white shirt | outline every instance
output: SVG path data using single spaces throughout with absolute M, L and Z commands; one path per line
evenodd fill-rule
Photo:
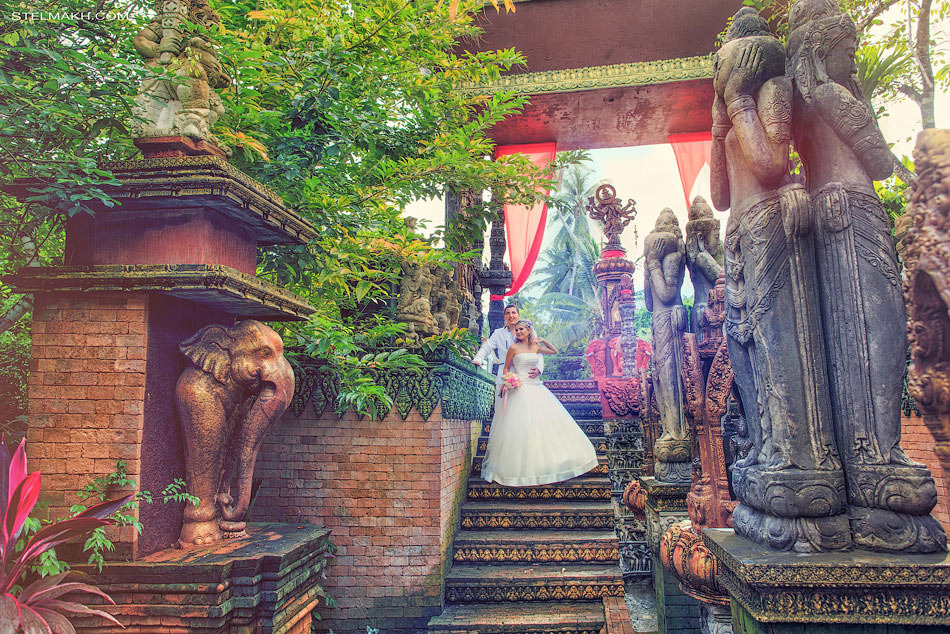
M 497 376 L 501 377 L 503 373 L 504 363 L 508 350 L 515 341 L 515 336 L 507 326 L 502 326 L 494 331 L 488 339 L 479 349 L 473 360 L 484 364 L 489 353 L 493 353 L 498 364 Z M 537 366 L 538 370 L 542 373 L 544 368 L 543 355 L 539 355 Z

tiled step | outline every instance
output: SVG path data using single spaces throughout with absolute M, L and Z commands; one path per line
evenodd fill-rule
M 613 530 L 615 521 L 612 505 L 607 501 L 573 500 L 569 502 L 521 502 L 514 506 L 510 501 L 500 500 L 474 500 L 461 505 L 461 528 L 466 529 L 483 530 L 514 529 L 555 530 L 559 529 L 600 530 Z
M 624 586 L 618 565 L 555 564 L 461 565 L 454 566 L 445 580 L 445 602 L 451 603 L 542 601 L 599 601 L 606 597 L 624 597 Z
M 514 500 L 610 500 L 611 496 L 609 480 L 601 476 L 582 476 L 567 481 L 543 485 L 518 487 L 507 487 L 494 483 L 489 483 L 479 478 L 473 477 L 468 480 L 468 499 L 473 500 L 507 499 Z
M 607 447 L 606 437 L 602 436 L 589 436 L 590 441 L 592 442 L 598 455 L 606 455 Z M 476 450 L 476 456 L 484 456 L 487 449 L 488 437 L 484 435 L 478 439 Z
M 607 456 L 602 454 L 598 456 L 599 465 L 587 473 L 590 475 L 602 475 L 606 476 L 608 472 Z M 478 475 L 481 471 L 484 455 L 483 454 L 474 458 L 472 469 L 473 474 Z
M 457 533 L 453 547 L 453 563 L 503 563 L 594 562 L 615 563 L 619 561 L 619 543 L 614 531 L 474 531 L 462 530 Z
M 578 602 L 572 603 L 550 602 L 535 602 L 529 603 L 479 604 L 447 604 L 442 614 L 430 620 L 428 627 L 429 633 L 452 634 L 552 634 L 598 634 L 605 623 L 604 609 L 601 602 Z

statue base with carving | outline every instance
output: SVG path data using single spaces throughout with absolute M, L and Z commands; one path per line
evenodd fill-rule
M 950 626 L 950 557 L 947 553 L 894 555 L 861 551 L 813 553 L 805 554 L 777 551 L 745 539 L 728 529 L 705 529 L 702 540 L 719 563 L 717 582 L 729 595 L 736 631 L 746 634 L 807 634 L 832 631 L 843 634 L 854 634 L 884 630 L 920 634 L 944 631 Z
M 309 634 L 316 606 L 323 603 L 324 592 L 317 582 L 326 563 L 329 531 L 312 525 L 251 523 L 244 538 L 188 550 L 170 549 L 158 552 L 137 561 L 111 563 L 100 572 L 87 566 L 73 568 L 92 575 L 98 587 L 108 593 L 118 605 L 105 607 L 123 624 L 142 634 L 175 631 L 220 632 L 243 632 Z M 78 631 L 111 634 L 130 630 L 104 624 L 101 620 L 76 617 L 73 622 Z

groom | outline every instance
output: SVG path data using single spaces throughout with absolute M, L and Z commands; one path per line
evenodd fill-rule
M 496 383 L 500 383 L 503 372 L 504 363 L 509 347 L 516 341 L 513 333 L 515 325 L 520 320 L 520 312 L 517 306 L 511 304 L 506 307 L 504 313 L 505 325 L 495 330 L 488 339 L 479 349 L 473 359 L 475 365 L 481 367 L 485 361 L 489 352 L 493 352 L 499 364 L 496 376 Z M 543 355 L 539 355 L 538 366 L 529 370 L 529 377 L 533 379 L 539 377 L 543 369 Z

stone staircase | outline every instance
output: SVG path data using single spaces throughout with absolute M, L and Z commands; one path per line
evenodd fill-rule
M 461 526 L 452 546 L 452 564 L 445 581 L 445 611 L 428 622 L 430 634 L 598 634 L 605 625 L 604 598 L 624 597 L 624 586 L 619 566 L 619 542 L 614 529 L 615 519 L 606 459 L 607 444 L 602 421 L 591 412 L 583 418 L 572 412 L 597 449 L 600 465 L 584 475 L 565 482 L 530 487 L 505 487 L 479 478 L 491 423 L 484 423 L 461 511 Z

